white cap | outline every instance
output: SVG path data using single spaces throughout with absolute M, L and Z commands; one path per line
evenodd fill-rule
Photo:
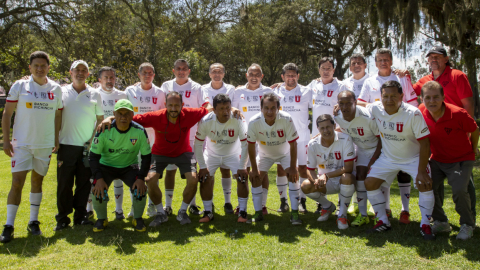
M 79 65 L 80 65 L 80 64 L 85 66 L 87 69 L 88 71 L 89 69 L 89 67 L 87 63 L 83 60 L 77 60 L 73 62 L 70 68 L 70 70 L 74 69 L 75 68 Z

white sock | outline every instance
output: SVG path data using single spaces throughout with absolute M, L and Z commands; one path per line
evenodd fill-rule
M 87 212 L 93 211 L 93 205 L 92 203 L 93 195 L 94 194 L 90 193 L 88 199 L 86 208 Z
M 411 184 L 409 183 L 398 183 L 399 188 L 401 197 L 402 205 L 402 211 L 406 211 L 409 212 L 409 203 L 411 188 Z
M 7 218 L 6 225 L 9 225 L 14 226 L 14 224 L 18 208 L 20 207 L 17 205 L 8 204 L 7 207 Z
M 196 205 L 196 194 L 191 201 L 190 204 L 191 205 Z
M 291 209 L 294 211 L 298 211 L 299 200 L 299 196 L 300 184 L 298 180 L 296 183 L 289 182 L 289 194 L 291 206 Z
M 180 210 L 185 210 L 186 211 L 189 205 L 189 204 L 186 203 L 182 201 L 182 204 Z
M 325 194 L 318 192 L 314 192 L 312 193 L 306 194 L 307 197 L 315 201 L 316 201 L 322 205 L 322 208 L 328 208 L 331 206 L 331 202 L 328 200 L 326 198 Z
M 123 181 L 119 179 L 117 179 L 113 181 L 114 188 L 115 204 L 116 206 L 115 211 L 119 213 L 123 213 L 123 196 L 124 190 L 123 185 Z
M 266 205 L 268 197 L 268 189 L 264 188 L 263 187 L 262 202 L 262 207 L 266 207 Z
M 286 176 L 282 176 L 282 177 L 277 176 L 276 181 L 277 187 L 279 192 L 280 198 L 286 198 L 287 196 L 287 190 L 288 180 Z
M 306 196 L 303 192 L 301 188 L 299 190 L 299 198 L 306 198 Z M 304 178 L 300 177 L 299 179 L 300 183 L 300 187 L 304 181 L 308 179 L 309 178 Z
M 205 199 L 203 202 L 204 206 L 204 210 L 207 211 L 212 212 L 212 200 L 205 201 Z
M 388 218 L 386 212 L 386 207 L 385 209 L 386 204 L 384 195 L 380 189 L 376 189 L 378 190 L 371 191 L 367 191 L 367 195 L 368 199 L 372 205 L 373 208 L 375 212 L 376 217 L 380 220 L 385 224 L 389 224 Z
M 339 195 L 340 201 L 340 208 L 339 210 L 338 217 L 347 216 L 347 211 L 351 201 L 352 196 L 355 190 L 355 186 L 353 184 L 351 185 L 345 185 L 341 184 L 340 187 L 340 191 Z
M 166 205 L 166 207 L 170 207 L 172 206 L 172 202 L 174 191 L 174 189 L 165 189 Z
M 434 194 L 432 189 L 431 191 L 421 192 L 419 192 L 419 205 L 422 216 L 421 220 L 420 227 L 424 224 L 430 224 L 430 218 L 431 218 L 434 206 Z
M 239 210 L 242 211 L 246 211 L 248 201 L 248 197 L 246 198 L 242 198 L 240 197 L 238 198 L 239 202 Z
M 360 214 L 363 216 L 367 216 L 367 192 L 365 186 L 364 181 L 357 181 L 357 183 L 356 188 L 357 186 L 356 194 L 359 210 Z
M 385 209 L 391 209 L 390 206 L 390 186 L 381 185 L 380 188 L 384 196 L 385 200 Z
M 222 178 L 222 185 L 225 201 L 225 203 L 231 203 L 231 195 L 232 179 L 230 178 Z
M 262 209 L 262 197 L 263 193 L 262 186 L 258 186 L 260 187 L 252 187 L 251 192 L 252 194 L 252 198 L 254 206 L 255 211 L 261 211 Z
M 38 221 L 38 218 L 39 210 L 42 198 L 42 193 L 30 193 L 30 221 Z
M 160 213 L 165 214 L 165 212 L 163 208 L 163 204 L 161 203 L 157 205 L 155 205 L 155 206 L 157 210 L 157 213 Z

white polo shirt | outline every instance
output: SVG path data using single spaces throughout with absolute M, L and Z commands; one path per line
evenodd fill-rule
M 100 87 L 100 88 L 96 89 L 100 94 L 101 95 L 104 114 L 105 119 L 107 117 L 113 116 L 114 108 L 115 105 L 118 100 L 123 99 L 127 99 L 127 97 L 126 93 L 115 88 L 111 91 L 109 92 L 104 90 Z
M 97 115 L 104 115 L 102 101 L 100 94 L 97 90 L 87 85 L 86 89 L 79 93 L 73 88 L 72 84 L 62 87 L 62 96 L 64 107 L 62 118 L 62 125 L 60 133 L 60 143 L 62 144 L 78 146 L 82 146 L 91 139 L 95 128 L 96 118 Z
M 355 97 L 358 99 L 360 95 L 363 85 L 366 79 L 370 77 L 369 74 L 366 73 L 364 77 L 363 77 L 359 80 L 354 79 L 353 76 L 346 79 L 342 81 L 342 82 L 348 90 L 349 90 L 355 93 Z
M 387 158 L 388 161 L 403 164 L 410 163 L 419 158 L 420 148 L 419 140 L 423 139 L 429 136 L 430 133 L 427 125 L 419 109 L 403 102 L 402 103 L 397 113 L 390 115 L 385 111 L 382 103 L 378 102 L 371 107 L 373 117 L 376 122 L 382 143 L 382 152 L 381 157 Z
M 297 131 L 300 136 L 299 141 L 307 143 L 309 141 L 310 137 L 308 125 L 309 125 L 309 106 L 312 102 L 313 89 L 298 84 L 295 88 L 291 90 L 286 90 L 284 83 L 278 87 L 274 89 L 274 93 L 279 97 L 281 105 L 279 109 L 290 114 L 292 118 Z
M 371 112 L 367 108 L 357 105 L 356 108 L 355 117 L 352 121 L 348 122 L 343 117 L 343 115 L 340 110 L 338 115 L 334 117 L 335 122 L 338 124 L 342 132 L 350 135 L 352 139 L 354 144 L 360 149 L 365 150 L 375 149 L 377 145 L 378 141 L 378 137 L 376 136 L 378 128 L 377 127 L 375 121 L 371 115 Z
M 250 90 L 247 88 L 248 84 L 235 90 L 234 95 L 232 102 L 232 107 L 238 108 L 242 113 L 246 120 L 247 125 L 251 118 L 255 115 L 261 112 L 261 105 L 260 101 L 263 96 L 268 93 L 272 93 L 273 91 L 271 88 L 264 86 L 261 83 L 258 88 L 254 90 Z
M 321 81 L 314 80 L 307 86 L 313 89 L 313 94 L 311 106 L 312 110 L 312 136 L 316 136 L 319 132 L 316 124 L 316 120 L 320 115 L 327 114 L 333 115 L 334 106 L 338 103 L 337 99 L 338 93 L 344 90 L 348 90 L 341 81 L 336 78 L 334 78 L 332 82 L 326 85 Z
M 266 123 L 263 114 L 259 113 L 252 117 L 248 126 L 247 139 L 247 143 L 254 143 L 259 142 L 258 149 L 259 154 L 268 158 L 277 159 L 288 154 L 289 154 L 290 148 L 289 143 L 298 140 L 299 136 L 298 135 L 292 118 L 287 112 L 279 111 L 276 118 L 275 123 L 271 126 Z
M 355 160 L 356 156 L 352 140 L 349 135 L 335 131 L 335 137 L 334 141 L 330 147 L 324 147 L 321 143 L 321 136 L 311 140 L 308 145 L 308 155 L 307 168 L 310 170 L 318 169 L 318 174 L 323 174 L 343 168 L 345 163 L 346 162 Z
M 12 86 L 7 97 L 6 102 L 13 102 L 17 103 L 16 111 L 13 129 L 12 140 L 12 147 L 27 146 L 33 149 L 55 147 L 55 114 L 57 110 L 63 110 L 62 95 L 62 91 L 60 86 L 52 80 L 48 79 L 46 84 L 42 85 L 37 84 L 31 76 L 29 80 L 18 80 Z
M 406 76 L 402 78 L 400 78 L 393 73 L 391 75 L 384 77 L 377 74 L 366 79 L 364 83 L 360 94 L 358 100 L 369 103 L 373 103 L 377 101 L 381 101 L 381 87 L 385 82 L 393 80 L 398 82 L 401 84 L 404 95 L 403 102 L 407 103 L 416 107 L 418 107 L 417 96 L 413 88 L 410 78 Z
M 206 152 L 209 156 L 218 157 L 222 157 L 234 155 L 234 154 L 239 155 L 241 150 L 240 141 L 245 141 L 247 138 L 247 128 L 245 120 L 239 120 L 233 117 L 233 113 L 227 122 L 222 124 L 218 121 L 215 113 L 211 112 L 203 117 L 199 123 L 197 131 L 195 136 L 196 140 L 202 142 L 206 140 Z M 200 168 L 207 168 L 202 153 L 196 153 L 197 160 L 199 164 Z
M 202 90 L 204 94 L 204 102 L 209 102 L 213 107 L 213 99 L 216 95 L 220 94 L 224 94 L 228 95 L 231 100 L 233 100 L 234 93 L 236 88 L 232 85 L 224 83 L 220 89 L 215 89 L 211 86 L 211 82 L 208 84 L 206 84 L 202 86 Z

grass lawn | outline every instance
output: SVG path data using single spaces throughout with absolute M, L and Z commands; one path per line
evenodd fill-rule
M 94 233 L 91 226 L 86 227 L 78 226 L 55 233 L 56 195 L 56 155 L 52 159 L 50 171 L 44 181 L 43 198 L 40 215 L 42 236 L 29 236 L 26 229 L 29 218 L 29 199 L 30 182 L 25 183 L 23 198 L 16 220 L 15 240 L 7 244 L 0 244 L 0 268 L 10 269 L 59 268 L 80 268 L 84 269 L 103 268 L 166 268 L 171 269 L 218 268 L 225 269 L 250 268 L 263 269 L 280 268 L 289 269 L 293 268 L 308 269 L 318 268 L 401 269 L 450 269 L 454 268 L 469 269 L 480 268 L 480 229 L 475 230 L 473 239 L 466 242 L 454 240 L 459 228 L 458 218 L 451 199 L 451 188 L 446 189 L 446 210 L 454 231 L 449 235 L 437 235 L 437 241 L 424 243 L 419 232 L 418 192 L 412 189 L 410 208 L 412 223 L 408 225 L 399 225 L 398 216 L 401 209 L 398 186 L 392 185 L 392 209 L 395 217 L 392 221 L 392 231 L 379 235 L 368 235 L 363 232 L 373 224 L 340 232 L 333 218 L 323 223 L 316 222 L 317 216 L 311 213 L 301 216 L 305 224 L 294 227 L 289 223 L 290 214 L 279 214 L 271 210 L 263 223 L 255 225 L 237 224 L 234 215 L 225 216 L 222 206 L 224 202 L 219 172 L 216 176 L 215 199 L 216 213 L 215 220 L 207 224 L 198 224 L 199 217 L 192 217 L 192 224 L 181 226 L 175 218 L 181 203 L 184 181 L 179 176 L 174 196 L 174 214 L 167 223 L 156 229 L 149 229 L 144 233 L 135 232 L 129 220 L 111 222 L 104 232 Z M 6 198 L 11 184 L 10 161 L 4 154 L 0 156 L 0 194 L 2 201 L 0 216 L 0 225 L 6 221 Z M 275 210 L 279 205 L 279 198 L 275 183 L 274 170 L 270 174 L 270 188 L 268 207 Z M 124 208 L 127 213 L 130 209 L 128 191 L 125 190 Z M 114 220 L 114 201 L 109 203 L 109 219 Z M 479 171 L 475 170 L 476 185 L 480 186 Z M 314 210 L 314 201 L 308 200 L 308 210 Z M 233 188 L 232 203 L 236 206 L 236 192 Z M 250 196 L 248 211 L 253 214 L 253 207 Z M 337 195 L 328 197 L 335 203 L 338 199 Z M 197 194 L 197 202 L 202 206 L 200 196 Z

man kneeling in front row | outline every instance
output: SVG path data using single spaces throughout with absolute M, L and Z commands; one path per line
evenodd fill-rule
M 114 108 L 114 113 L 115 119 L 110 130 L 106 129 L 103 133 L 97 133 L 93 141 L 90 154 L 90 165 L 94 179 L 92 192 L 94 196 L 93 205 L 95 211 L 98 219 L 94 226 L 94 232 L 99 232 L 104 230 L 108 223 L 107 215 L 108 189 L 113 180 L 120 179 L 129 187 L 134 197 L 133 203 L 134 213 L 133 225 L 135 226 L 135 230 L 142 232 L 146 230 L 142 216 L 146 203 L 145 197 L 147 190 L 145 183 L 145 178 L 148 172 L 151 161 L 151 151 L 147 134 L 143 127 L 132 121 L 134 113 L 132 103 L 126 99 L 122 99 L 117 102 Z M 141 152 L 141 167 L 139 168 L 137 155 Z

